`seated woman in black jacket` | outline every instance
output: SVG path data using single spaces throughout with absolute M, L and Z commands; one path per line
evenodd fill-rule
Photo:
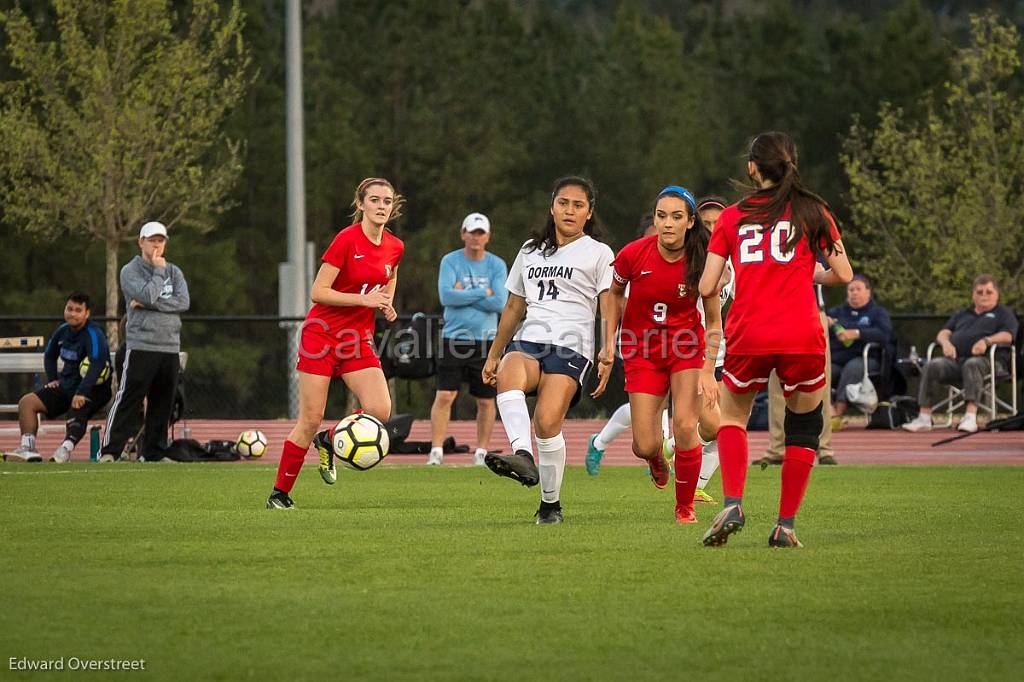
M 889 313 L 882 307 L 873 301 L 870 282 L 864 275 L 857 274 L 847 286 L 847 302 L 828 310 L 832 367 L 832 385 L 837 389 L 832 411 L 835 417 L 841 417 L 848 409 L 847 385 L 862 381 L 864 374 L 863 350 L 866 343 L 873 342 L 883 345 L 891 355 L 894 349 L 894 338 L 892 324 Z M 877 357 L 869 358 L 869 373 L 880 372 Z

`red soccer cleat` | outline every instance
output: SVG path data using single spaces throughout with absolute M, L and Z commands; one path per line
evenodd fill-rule
M 671 470 L 667 461 L 660 453 L 648 461 L 651 477 L 657 489 L 664 489 L 669 483 L 671 476 Z
M 694 510 L 693 505 L 682 505 L 676 504 L 675 511 L 676 522 L 680 524 L 692 524 L 697 523 L 697 517 Z

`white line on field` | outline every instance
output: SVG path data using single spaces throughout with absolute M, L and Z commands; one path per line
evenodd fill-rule
M 76 470 L 44 471 L 0 471 L 0 475 L 50 475 L 73 474 L 89 474 L 113 471 L 119 471 L 113 468 L 104 468 L 93 470 Z M 152 469 L 132 468 L 134 469 L 121 468 L 119 472 L 140 472 L 144 471 L 149 472 L 155 471 Z

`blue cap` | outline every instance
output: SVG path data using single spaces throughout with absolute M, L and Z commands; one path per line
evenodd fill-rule
M 690 208 L 691 213 L 696 213 L 696 200 L 694 196 L 690 191 L 679 185 L 669 185 L 660 191 L 657 198 L 659 199 L 664 196 L 670 194 L 675 195 L 681 198 L 687 203 Z

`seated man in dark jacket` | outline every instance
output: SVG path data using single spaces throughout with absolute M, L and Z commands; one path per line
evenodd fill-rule
M 88 295 L 76 291 L 68 296 L 64 311 L 65 323 L 60 325 L 48 341 L 44 354 L 44 365 L 47 383 L 39 390 L 24 395 L 18 402 L 21 444 L 14 452 L 7 453 L 10 457 L 32 462 L 42 462 L 42 455 L 35 449 L 39 414 L 54 419 L 67 413 L 65 438 L 52 454 L 50 461 L 61 463 L 67 462 L 76 446 L 86 433 L 89 419 L 107 404 L 111 398 L 110 361 L 108 342 L 103 330 L 90 320 L 90 300 Z M 58 374 L 58 358 L 64 362 Z
M 991 370 L 988 354 L 990 346 L 998 344 L 1011 344 L 1017 333 L 1019 324 L 1012 311 L 999 303 L 999 287 L 993 276 L 981 273 L 973 282 L 972 304 L 951 316 L 937 335 L 936 340 L 942 351 L 942 356 L 930 360 L 924 365 L 919 390 L 920 413 L 917 418 L 902 425 L 905 430 L 916 432 L 930 430 L 932 426 L 932 406 L 937 402 L 936 394 L 947 385 L 962 382 L 966 412 L 957 427 L 959 431 L 974 432 L 978 430 L 976 414 L 986 376 Z
M 828 310 L 830 334 L 832 385 L 836 387 L 836 396 L 833 405 L 833 415 L 840 418 L 847 410 L 848 402 L 846 387 L 850 384 L 862 381 L 864 374 L 863 349 L 868 342 L 880 343 L 891 354 L 894 350 L 893 330 L 889 312 L 873 301 L 870 281 L 863 275 L 857 274 L 847 286 L 847 302 Z M 869 360 L 869 374 L 880 371 L 878 357 L 872 356 Z M 839 425 L 833 424 L 834 430 Z

